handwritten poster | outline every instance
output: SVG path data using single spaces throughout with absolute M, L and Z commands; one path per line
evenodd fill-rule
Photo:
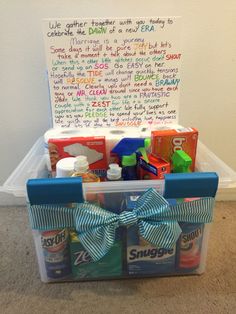
M 44 20 L 43 25 L 53 121 L 54 127 L 107 127 L 138 126 L 142 124 L 157 125 L 177 122 L 180 84 L 181 83 L 180 74 L 181 50 L 180 43 L 180 18 L 167 17 L 163 18 L 157 17 L 149 17 L 145 18 L 129 18 L 115 19 L 111 18 L 97 19 L 50 19 Z

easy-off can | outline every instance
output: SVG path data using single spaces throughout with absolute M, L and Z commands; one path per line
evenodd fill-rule
M 177 248 L 177 255 L 176 268 L 181 271 L 186 272 L 190 272 L 198 268 L 200 264 L 202 244 L 204 228 L 204 224 L 194 223 L 183 223 L 179 225 L 181 226 L 182 232 L 178 241 Z
M 63 278 L 69 276 L 71 273 L 70 252 L 69 247 L 69 233 L 67 229 L 61 229 L 63 230 L 58 230 L 46 231 L 41 233 L 41 243 L 43 251 L 44 259 L 45 263 L 46 271 L 48 278 L 54 279 Z

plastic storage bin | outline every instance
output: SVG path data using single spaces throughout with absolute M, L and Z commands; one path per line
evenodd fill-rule
M 36 142 L 28 153 L 18 166 L 4 183 L 3 186 L 3 190 L 8 193 L 15 195 L 17 197 L 26 198 L 26 190 L 25 186 L 28 179 L 35 178 L 44 178 L 48 176 L 47 163 L 47 156 L 45 155 L 44 142 L 43 137 L 40 137 Z M 202 143 L 198 141 L 197 151 L 196 166 L 196 171 L 204 172 L 210 171 L 217 172 L 219 179 L 219 185 L 218 189 L 219 193 L 222 189 L 236 188 L 236 172 L 234 171 L 213 153 Z
M 217 177 L 214 173 L 200 175 L 196 180 L 183 174 L 177 176 L 173 186 L 173 178 L 166 176 L 165 180 L 142 181 L 109 182 L 81 184 L 81 193 L 79 187 L 78 178 L 48 179 L 45 187 L 47 194 L 43 192 L 42 187 L 45 181 L 30 180 L 28 186 L 30 219 L 36 248 L 41 279 L 44 282 L 92 280 L 139 277 L 185 275 L 202 274 L 205 270 L 210 223 L 213 215 L 214 197 L 217 187 Z M 175 197 L 191 196 L 194 192 L 184 188 L 191 182 L 194 184 L 194 190 L 204 194 L 202 198 L 192 199 L 194 198 L 176 199 Z M 76 200 L 72 199 L 71 192 L 73 180 L 75 181 Z M 71 202 L 66 204 L 55 204 L 58 197 Z M 60 197 L 57 192 L 58 181 L 63 182 Z M 74 203 L 83 194 L 86 202 Z M 181 190 L 175 189 L 175 184 L 183 186 Z M 175 228 L 176 224 L 181 227 L 178 234 Z M 205 184 L 209 185 L 209 191 L 205 193 Z M 48 205 L 48 196 L 52 199 L 52 204 Z
M 202 274 L 205 270 L 210 227 L 210 223 L 198 223 L 194 225 L 179 221 L 181 227 L 183 231 L 173 248 L 169 250 L 163 247 L 155 247 L 140 237 L 136 226 L 121 230 L 118 234 L 118 238 L 108 254 L 103 258 L 97 261 L 93 262 L 91 257 L 80 242 L 73 228 L 68 230 L 64 229 L 55 229 L 60 231 L 59 237 L 65 237 L 67 240 L 63 254 L 63 260 L 60 259 L 61 253 L 56 256 L 54 251 L 48 254 L 48 250 L 43 246 L 43 242 L 51 239 L 58 234 L 53 227 L 53 230 L 33 229 L 33 235 L 36 249 L 41 280 L 45 282 L 93 280 L 156 276 L 197 275 Z M 39 138 L 32 148 L 12 174 L 6 181 L 3 186 L 5 191 L 21 198 L 26 199 L 26 183 L 28 179 L 41 178 L 48 178 L 47 156 L 45 153 L 43 138 Z M 94 194 L 100 198 L 107 197 L 117 199 L 117 195 L 121 194 L 125 195 L 132 194 L 142 195 L 146 190 L 151 188 L 163 195 L 165 192 L 165 180 L 149 180 L 147 181 L 135 181 L 88 183 L 83 185 L 83 193 L 86 200 L 86 195 Z M 235 172 L 226 165 L 203 145 L 200 141 L 198 147 L 196 165 L 196 170 L 200 172 L 213 171 L 219 173 L 219 190 L 234 187 L 236 183 L 236 177 Z M 199 240 L 195 243 L 199 253 L 194 258 L 184 259 L 185 250 L 181 248 L 181 240 L 184 236 L 188 238 L 190 234 L 199 236 Z M 179 195 L 175 198 L 187 197 L 192 195 Z M 52 265 L 55 260 L 57 261 L 56 266 Z M 171 205 L 173 198 L 169 199 Z M 205 195 L 193 195 L 201 197 Z M 123 197 L 123 202 L 126 198 L 127 197 Z

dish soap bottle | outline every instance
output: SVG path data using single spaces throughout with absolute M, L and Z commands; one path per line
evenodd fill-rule
M 76 160 L 74 164 L 74 172 L 72 175 L 72 177 L 79 176 L 83 177 L 82 178 L 83 183 L 92 182 L 100 182 L 100 178 L 89 169 L 89 164 L 86 156 L 81 155 L 76 157 Z

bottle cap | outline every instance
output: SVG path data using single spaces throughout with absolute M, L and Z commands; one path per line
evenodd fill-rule
M 89 164 L 86 156 L 81 155 L 76 157 L 76 160 L 74 164 L 74 170 L 80 172 L 86 172 L 89 168 Z
M 121 179 L 121 175 L 122 169 L 118 164 L 114 163 L 113 163 L 109 165 L 109 169 L 107 171 L 107 179 L 110 180 L 117 180 Z
M 74 170 L 74 164 L 76 160 L 76 158 L 72 157 L 67 157 L 58 161 L 56 165 L 56 176 L 57 178 L 64 177 L 70 177 Z
M 133 154 L 126 156 L 122 156 L 122 166 L 135 166 L 137 164 L 137 160 L 136 155 L 134 152 Z

